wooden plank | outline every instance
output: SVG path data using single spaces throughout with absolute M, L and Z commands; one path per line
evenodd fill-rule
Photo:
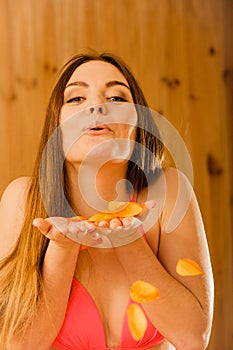
M 47 102 L 58 68 L 70 57 L 85 47 L 113 52 L 123 57 L 134 72 L 148 98 L 151 108 L 164 114 L 184 138 L 192 158 L 195 177 L 194 185 L 203 214 L 209 243 L 215 276 L 216 292 L 214 324 L 209 350 L 230 349 L 232 340 L 233 323 L 232 315 L 229 311 L 232 306 L 232 200 L 231 160 L 232 139 L 230 132 L 232 128 L 232 52 L 231 48 L 233 15 L 231 0 L 103 0 L 43 0 L 39 1 L 19 0 L 15 6 L 15 0 L 0 0 L 0 39 L 1 61 L 0 88 L 0 139 L 1 169 L 0 194 L 12 178 L 30 173 L 39 139 L 39 133 Z

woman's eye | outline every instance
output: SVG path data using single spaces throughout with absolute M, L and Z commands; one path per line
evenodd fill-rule
M 115 102 L 126 102 L 128 101 L 124 98 L 119 96 L 113 96 L 107 99 L 110 101 Z
M 66 101 L 66 103 L 79 103 L 83 101 L 84 101 L 84 97 L 80 96 L 76 96 L 76 97 L 71 98 Z

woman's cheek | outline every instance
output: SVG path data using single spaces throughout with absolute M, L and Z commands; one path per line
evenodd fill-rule
M 72 116 L 75 112 L 74 108 L 70 108 L 62 107 L 60 115 L 60 122 L 64 122 L 65 121 Z

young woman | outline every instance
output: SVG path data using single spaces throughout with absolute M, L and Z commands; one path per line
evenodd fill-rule
M 33 177 L 16 179 L 5 189 L 0 206 L 1 238 L 0 257 L 0 329 L 1 349 L 17 350 L 78 349 L 160 349 L 201 350 L 207 347 L 211 326 L 213 307 L 213 284 L 209 254 L 201 217 L 195 197 L 187 178 L 174 168 L 162 168 L 163 149 L 158 132 L 142 92 L 131 72 L 121 60 L 110 54 L 89 53 L 76 56 L 63 67 L 50 99 Z M 116 200 L 122 202 L 136 201 L 144 204 L 149 198 L 156 201 L 156 209 L 151 209 L 150 223 L 144 233 L 137 227 L 126 229 L 128 223 L 122 218 L 108 220 L 101 224 L 113 230 L 106 234 L 100 223 L 97 230 L 90 229 L 90 223 L 83 220 L 84 229 L 79 227 L 74 238 L 67 227 L 73 222 L 69 218 L 78 215 L 88 218 L 100 211 L 105 210 L 107 203 Z M 143 280 L 158 288 L 160 296 L 157 300 L 140 305 L 147 318 L 147 328 L 141 339 L 136 341 L 132 336 L 127 320 L 127 308 L 132 302 L 129 295 L 130 287 L 137 280 Z M 176 271 L 176 263 L 181 258 L 193 259 L 206 273 L 196 276 L 181 276 Z M 174 216 L 180 216 L 176 224 L 172 224 Z M 116 226 L 121 226 L 121 233 Z

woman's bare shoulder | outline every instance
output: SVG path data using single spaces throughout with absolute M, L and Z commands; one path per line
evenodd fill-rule
M 0 258 L 4 256 L 9 250 L 17 238 L 20 232 L 23 223 L 25 211 L 25 206 L 28 190 L 30 186 L 31 182 L 31 177 L 21 177 L 12 181 L 6 188 L 1 198 L 0 205 L 0 238 L 1 242 L 0 251 Z
M 25 177 L 20 177 L 15 179 L 10 182 L 4 191 L 2 197 L 1 202 L 3 198 L 3 197 L 10 194 L 11 193 L 16 191 L 18 193 L 24 191 L 30 186 L 32 178 L 28 176 L 23 176 Z
M 0 216 L 2 212 L 5 214 L 9 214 L 19 209 L 20 211 L 22 208 L 22 204 L 25 203 L 26 198 L 31 182 L 32 177 L 21 177 L 14 180 L 8 185 L 3 193 L 0 203 Z
M 185 184 L 190 186 L 191 184 L 191 180 L 180 170 L 176 168 L 172 167 L 167 167 L 162 170 L 162 174 L 163 174 L 166 180 L 166 183 L 171 185 L 174 186 L 174 184 L 179 182 L 180 180 L 183 185 Z
M 180 196 L 187 197 L 191 198 L 193 195 L 192 179 L 189 179 L 184 173 L 179 170 L 175 168 L 170 167 L 168 168 L 163 169 L 158 180 L 159 184 L 159 187 L 163 189 L 163 198 L 165 198 L 165 204 L 169 207 L 173 207 L 177 200 Z

